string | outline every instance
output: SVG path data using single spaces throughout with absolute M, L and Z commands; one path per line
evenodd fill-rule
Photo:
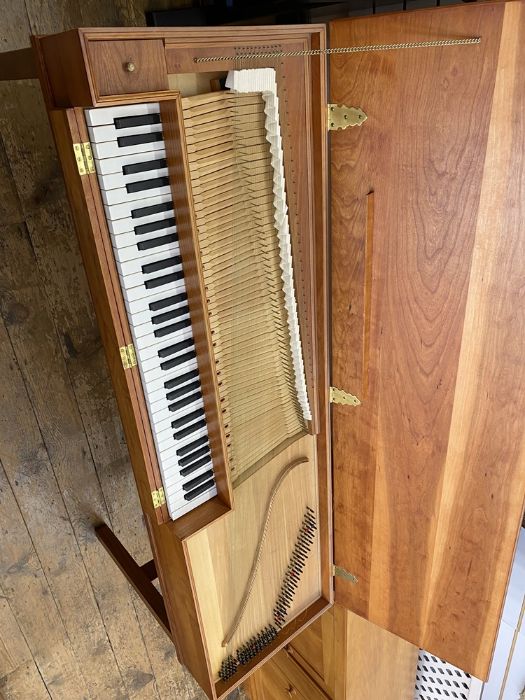
M 300 465 L 308 462 L 308 457 L 301 457 L 287 465 L 280 473 L 275 482 L 270 493 L 267 505 L 260 536 L 256 551 L 250 572 L 239 607 L 231 626 L 222 643 L 224 648 L 231 640 L 238 628 L 246 609 L 249 598 L 253 589 L 255 579 L 261 559 L 263 547 L 267 536 L 270 517 L 276 496 L 285 479 L 294 469 Z

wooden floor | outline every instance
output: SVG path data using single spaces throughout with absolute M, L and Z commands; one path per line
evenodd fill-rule
M 93 523 L 106 521 L 141 564 L 151 557 L 127 452 L 74 233 L 62 178 L 37 81 L 0 84 L 0 696 L 3 700 L 155 699 L 193 699 L 205 697 L 188 674 L 178 663 L 172 645 L 130 589 L 93 536 Z M 22 48 L 29 44 L 29 35 L 56 32 L 77 26 L 144 24 L 145 0 L 0 0 L 0 51 Z M 163 0 L 155 0 L 155 8 L 162 8 Z

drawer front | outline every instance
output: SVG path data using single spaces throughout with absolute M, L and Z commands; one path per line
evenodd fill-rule
M 93 41 L 89 43 L 88 49 L 95 91 L 98 97 L 105 97 L 113 95 L 132 94 L 147 92 L 163 91 L 168 89 L 168 81 L 163 40 L 148 39 L 144 40 Z
M 283 650 L 267 663 L 251 677 L 245 687 L 251 700 L 299 700 L 330 700 L 330 696 L 324 693 L 310 676 Z

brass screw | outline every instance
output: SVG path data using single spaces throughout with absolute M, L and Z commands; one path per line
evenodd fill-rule
M 127 62 L 125 66 L 126 71 L 130 72 L 134 72 L 135 70 L 135 64 L 132 62 Z

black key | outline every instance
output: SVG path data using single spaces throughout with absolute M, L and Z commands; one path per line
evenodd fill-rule
M 156 325 L 173 319 L 186 314 L 190 311 L 187 304 L 183 305 L 171 311 L 156 315 L 151 318 L 152 324 Z
M 136 174 L 153 170 L 162 169 L 167 167 L 167 162 L 165 158 L 160 158 L 160 159 L 143 162 L 129 164 L 122 167 L 122 171 L 123 175 L 127 175 Z
M 164 348 L 158 351 L 158 356 L 162 358 L 176 353 L 189 347 L 193 345 L 193 338 L 188 338 L 179 342 Z M 185 322 L 180 323 L 186 323 L 187 326 L 189 324 Z M 187 321 L 189 322 L 189 318 Z
M 114 118 L 114 127 L 117 129 L 137 127 L 142 126 L 156 124 L 160 123 L 160 113 L 151 113 L 153 114 L 148 114 L 124 117 L 120 117 Z
M 202 436 L 196 440 L 183 446 L 176 451 L 177 455 L 180 456 L 185 455 L 193 451 L 198 447 L 207 443 L 209 438 L 206 436 Z
M 168 325 L 154 331 L 154 337 L 165 337 L 174 333 L 182 329 L 191 325 L 191 319 L 186 319 L 176 323 Z
M 188 423 L 194 421 L 204 415 L 204 408 L 200 408 L 176 420 L 172 421 L 171 426 L 172 428 L 177 429 L 182 427 Z
M 169 390 L 179 386 L 182 384 L 186 383 L 199 376 L 198 369 L 194 369 L 182 375 L 180 375 L 164 383 L 164 388 Z
M 173 391 L 168 393 L 166 397 L 168 401 L 171 401 L 181 397 L 191 392 L 192 393 L 200 389 L 200 381 L 195 381 Z
M 137 245 L 138 250 L 147 250 L 155 248 L 173 242 L 177 241 L 177 234 L 168 234 L 170 235 L 163 236 L 148 240 L 139 242 Z
M 196 460 L 203 457 L 207 455 L 209 459 L 210 451 L 209 445 L 207 445 L 193 452 L 189 455 L 185 457 L 179 459 L 179 463 L 182 468 L 189 465 Z
M 160 132 L 155 132 L 142 134 L 138 134 L 120 137 L 117 138 L 117 143 L 119 147 L 126 147 L 149 143 L 159 142 L 163 140 L 162 132 L 158 131 Z
M 169 177 L 165 176 L 161 176 L 163 177 L 154 178 L 147 180 L 143 180 L 126 184 L 126 191 L 131 194 L 149 190 L 152 189 L 158 189 L 169 185 Z
M 186 437 L 192 433 L 206 427 L 206 423 L 205 420 L 202 420 L 174 433 L 174 437 L 176 440 L 180 440 Z
M 138 208 L 131 211 L 131 217 L 134 219 L 152 215 L 163 212 L 168 211 L 173 209 L 173 201 L 169 201 L 158 204 L 145 207 Z
M 208 456 L 195 462 L 195 463 L 185 467 L 179 471 L 181 476 L 185 477 L 190 475 L 199 469 L 206 464 L 209 463 L 210 459 L 209 454 Z
M 191 491 L 204 482 L 213 479 L 213 471 L 211 470 L 206 472 L 183 484 L 183 491 Z
M 158 311 L 162 309 L 176 304 L 186 300 L 188 295 L 184 292 L 171 296 L 164 299 L 153 302 L 149 304 L 148 308 L 152 311 Z
M 192 404 L 196 401 L 201 397 L 200 393 L 195 393 L 183 398 L 178 401 L 173 403 L 168 406 L 170 412 L 176 412 L 188 405 Z
M 149 274 L 172 267 L 177 266 L 181 264 L 181 256 L 172 256 L 172 257 L 147 264 L 143 265 L 141 268 L 143 274 Z
M 174 217 L 169 217 L 171 218 L 163 219 L 134 227 L 134 231 L 136 235 L 142 235 L 174 226 L 176 222 Z
M 163 276 L 146 281 L 145 284 L 146 289 L 151 289 L 159 287 L 179 280 L 184 278 L 184 273 L 181 271 L 168 275 Z
M 195 358 L 196 354 L 194 350 L 192 351 L 176 357 L 168 361 L 161 363 L 161 369 L 165 371 L 172 369 L 177 366 Z
M 192 500 L 213 487 L 214 483 L 213 477 L 212 479 L 204 483 L 200 486 L 192 491 L 184 495 L 184 499 L 188 501 Z

